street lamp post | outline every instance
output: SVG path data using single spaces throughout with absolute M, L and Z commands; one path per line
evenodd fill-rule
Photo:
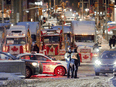
M 105 21 L 106 19 L 105 24 L 105 32 L 106 30 L 105 35 L 106 40 L 108 40 L 108 36 L 107 23 L 107 2 L 106 1 L 108 0 L 105 0 L 106 5 L 105 6 L 105 14 L 106 12 L 105 19 L 106 17 Z
M 55 12 L 55 0 L 54 1 L 54 14 Z
M 82 1 L 82 19 L 84 19 L 84 4 L 83 0 Z
M 2 0 L 2 23 L 4 23 L 4 0 Z

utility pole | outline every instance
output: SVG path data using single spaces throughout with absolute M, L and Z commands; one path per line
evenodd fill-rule
M 51 12 L 51 0 L 49 0 L 48 5 L 48 20 L 50 18 Z M 49 9 L 50 9 L 50 10 L 49 11 Z
M 82 1 L 82 19 L 84 19 L 84 4 L 83 0 Z
M 108 35 L 107 22 L 107 0 L 105 0 L 105 4 L 106 2 L 105 7 L 105 14 L 106 12 L 105 19 L 106 19 L 105 24 L 105 30 L 106 32 L 105 37 L 107 41 L 108 39 Z
M 97 0 L 98 5 L 97 10 L 97 27 L 98 29 L 99 19 L 99 0 Z
M 54 1 L 54 14 L 55 12 L 55 0 Z
M 62 24 L 62 35 L 63 41 L 62 39 L 63 43 L 63 48 L 65 48 L 65 42 L 64 37 L 65 39 L 64 32 L 64 21 L 62 17 L 61 16 Z M 63 1 L 61 0 L 62 11 L 63 13 Z
M 2 0 L 2 23 L 4 23 L 4 0 Z

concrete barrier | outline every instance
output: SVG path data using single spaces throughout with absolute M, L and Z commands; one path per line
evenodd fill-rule
M 25 71 L 26 73 L 25 69 L 26 65 L 25 67 L 25 62 L 20 60 L 0 60 L 0 72 L 11 73 L 20 73 L 20 74 L 25 76 Z

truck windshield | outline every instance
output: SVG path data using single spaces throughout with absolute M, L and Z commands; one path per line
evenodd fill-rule
M 94 35 L 75 35 L 75 41 L 78 42 L 88 42 L 89 43 L 94 42 Z
M 7 38 L 6 41 L 7 44 L 26 44 L 26 38 Z
M 44 43 L 58 43 L 60 41 L 60 37 L 58 36 L 47 36 L 49 37 L 44 37 Z

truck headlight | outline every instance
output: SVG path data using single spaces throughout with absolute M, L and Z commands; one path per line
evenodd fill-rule
M 98 60 L 96 60 L 95 63 L 95 65 L 101 65 L 101 62 Z
M 99 49 L 97 48 L 94 49 L 95 52 L 99 52 Z
M 93 56 L 96 57 L 98 56 L 98 53 L 93 53 Z
M 34 66 L 39 66 L 39 64 L 34 62 L 31 64 Z

